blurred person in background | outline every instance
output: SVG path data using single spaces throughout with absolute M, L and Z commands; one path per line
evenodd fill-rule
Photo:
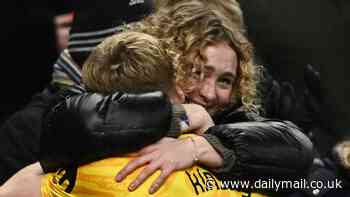
M 56 32 L 61 32 L 61 18 L 57 24 L 55 16 L 67 14 L 71 11 L 70 5 L 66 1 L 62 0 L 49 1 L 43 0 L 35 1 L 13 0 L 3 4 L 2 11 L 0 16 L 3 20 L 3 27 L 1 32 L 2 54 L 3 69 L 2 73 L 5 77 L 2 77 L 0 82 L 3 86 L 2 90 L 6 92 L 6 96 L 2 95 L 0 102 L 0 124 L 10 115 L 21 108 L 30 101 L 31 97 L 36 93 L 40 91 L 48 84 L 51 79 L 52 65 L 58 55 L 60 48 L 56 43 L 59 39 L 61 44 L 67 43 L 67 39 L 65 39 L 67 32 L 57 34 Z M 66 26 L 69 26 L 71 19 L 64 19 Z

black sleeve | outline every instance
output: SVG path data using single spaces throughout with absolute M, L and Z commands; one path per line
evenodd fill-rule
M 241 178 L 253 180 L 273 178 L 277 179 L 288 178 L 292 179 L 302 177 L 306 175 L 312 163 L 313 157 L 313 149 L 312 144 L 308 138 L 293 124 L 286 121 L 265 120 L 258 122 L 246 122 L 214 126 L 203 135 L 224 158 L 224 165 L 221 169 L 217 169 L 216 172 L 219 177 L 225 179 Z
M 39 148 L 39 140 L 41 128 L 40 124 L 41 120 L 41 114 L 43 113 L 43 109 L 39 107 L 28 106 L 23 109 L 19 111 L 14 114 L 7 120 L 3 124 L 0 129 L 0 186 L 9 178 L 18 171 L 24 167 L 28 165 L 37 161 L 37 156 Z
M 168 134 L 171 120 L 172 107 L 166 96 L 160 92 L 152 92 L 138 95 L 132 94 L 116 93 L 107 97 L 97 94 L 84 94 L 68 98 L 63 102 L 53 108 L 48 114 L 45 121 L 43 133 L 41 137 L 40 154 L 40 162 L 45 172 L 53 171 L 60 167 L 66 167 L 72 165 L 78 165 L 98 160 L 102 158 L 119 155 L 135 151 L 147 145 L 155 142 Z
M 28 165 L 38 161 L 40 135 L 42 131 L 42 123 L 45 112 L 55 101 L 57 96 L 51 88 L 47 88 L 42 92 L 34 96 L 27 106 L 15 113 L 2 124 L 0 128 L 0 185 L 4 183 L 9 178 L 18 171 Z

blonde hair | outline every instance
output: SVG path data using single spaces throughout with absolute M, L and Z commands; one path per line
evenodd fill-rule
M 155 0 L 156 9 L 159 10 L 163 9 L 167 9 L 183 3 L 190 2 L 190 1 L 194 2 L 196 1 L 204 4 L 211 10 L 220 12 L 220 13 L 226 17 L 221 20 L 224 20 L 237 30 L 244 32 L 245 32 L 244 22 L 243 17 L 243 15 L 239 2 L 235 0 Z
M 181 1 L 171 6 L 167 6 L 159 11 L 154 15 L 146 18 L 143 22 L 135 24 L 131 27 L 139 31 L 146 32 L 165 41 L 171 49 L 177 56 L 173 57 L 176 70 L 176 80 L 177 84 L 186 89 L 195 83 L 189 80 L 193 78 L 194 72 L 203 71 L 203 65 L 206 60 L 203 51 L 209 46 L 221 42 L 225 42 L 237 53 L 238 63 L 238 77 L 236 82 L 233 87 L 236 91 L 232 99 L 232 104 L 241 103 L 245 111 L 256 112 L 257 114 L 260 106 L 260 102 L 257 96 L 257 84 L 259 79 L 257 69 L 252 62 L 252 46 L 243 34 L 240 28 L 235 28 L 231 23 L 227 23 L 226 17 L 218 12 L 209 8 L 199 0 L 194 0 L 190 1 Z
M 164 49 L 163 43 L 153 36 L 138 32 L 128 31 L 130 32 L 123 32 L 112 36 L 108 38 L 99 45 L 96 48 L 90 55 L 83 67 L 82 72 L 82 76 L 83 82 L 88 90 L 105 94 L 109 94 L 116 91 L 137 92 L 144 92 L 156 90 L 160 90 L 167 91 L 174 86 L 174 69 L 170 57 Z

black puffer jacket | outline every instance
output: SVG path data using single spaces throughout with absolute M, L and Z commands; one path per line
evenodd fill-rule
M 247 179 L 251 180 L 272 178 L 281 180 L 282 179 L 294 180 L 306 176 L 312 163 L 313 153 L 313 146 L 309 139 L 301 132 L 299 127 L 289 121 L 284 121 L 276 119 L 267 119 L 257 115 L 239 110 L 235 110 L 220 118 L 221 123 L 217 121 L 217 126 L 211 127 L 203 136 L 220 152 L 224 159 L 224 166 L 220 169 L 216 171 L 216 175 L 223 179 Z
M 170 127 L 172 108 L 170 103 L 166 96 L 160 92 L 151 92 L 153 93 L 137 94 L 116 93 L 109 96 L 103 96 L 99 94 L 88 94 L 88 93 L 70 97 L 57 105 L 48 113 L 44 122 L 44 127 L 40 144 L 40 162 L 45 172 L 53 171 L 60 167 L 66 167 L 72 165 L 78 165 L 94 161 L 103 158 L 133 152 L 147 145 L 154 143 L 158 140 L 167 135 Z

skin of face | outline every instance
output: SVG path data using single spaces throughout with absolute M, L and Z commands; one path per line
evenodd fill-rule
M 201 105 L 206 108 L 209 113 L 213 115 L 213 114 L 231 103 L 232 99 L 231 99 L 234 92 L 233 87 L 236 80 L 237 74 L 237 69 L 238 65 L 237 56 L 236 52 L 225 42 L 220 42 L 207 46 L 203 52 L 203 54 L 206 58 L 204 69 L 204 77 L 200 84 L 190 92 L 186 95 L 186 99 L 191 103 L 195 103 Z

